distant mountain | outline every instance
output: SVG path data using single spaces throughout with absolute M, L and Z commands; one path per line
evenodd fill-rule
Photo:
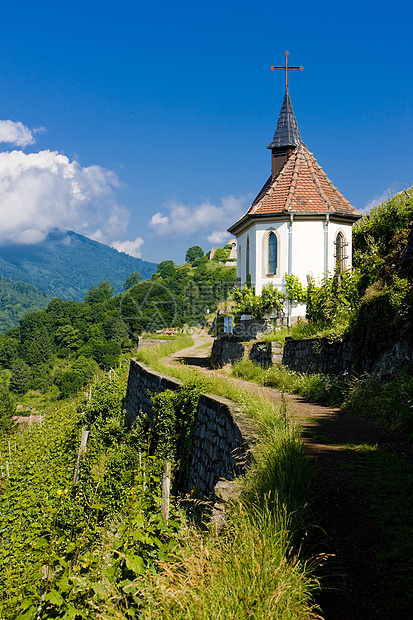
M 108 280 L 119 291 L 123 290 L 123 285 L 127 277 L 134 271 L 138 271 L 145 280 L 149 278 L 157 271 L 157 265 L 131 256 L 71 231 L 61 232 L 56 231 L 49 234 L 44 242 L 33 245 L 10 245 L 0 246 L 0 276 L 15 281 L 21 281 L 31 284 L 52 297 L 60 297 L 65 300 L 73 299 L 80 302 L 91 286 L 96 286 L 100 281 Z
M 20 319 L 28 313 L 43 309 L 48 305 L 52 298 L 31 285 L 23 282 L 14 282 L 9 279 L 0 278 L 0 334 L 18 325 Z

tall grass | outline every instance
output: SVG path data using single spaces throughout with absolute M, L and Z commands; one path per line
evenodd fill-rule
M 303 545 L 311 520 L 311 491 L 312 469 L 302 450 L 298 432 L 291 422 L 285 404 L 277 408 L 271 403 L 223 376 L 207 375 L 190 366 L 167 366 L 162 360 L 164 353 L 142 350 L 140 360 L 150 364 L 155 363 L 157 370 L 173 374 L 184 381 L 201 381 L 204 392 L 211 392 L 241 403 L 244 409 L 255 421 L 260 431 L 262 440 L 254 455 L 256 462 L 241 484 L 242 490 L 241 501 L 230 507 L 226 525 L 220 534 L 211 527 L 207 534 L 188 526 L 175 549 L 175 559 L 162 564 L 158 573 L 146 573 L 139 583 L 140 617 L 147 619 L 251 619 L 308 619 L 319 618 L 316 606 L 312 604 L 314 591 L 320 587 L 307 562 Z
M 295 339 L 312 338 L 316 337 L 320 338 L 324 337 L 331 340 L 342 340 L 349 328 L 350 315 L 348 311 L 339 313 L 334 322 L 321 320 L 308 322 L 303 320 L 288 328 L 284 327 L 275 328 L 272 332 L 263 334 L 260 341 L 277 341 L 284 342 L 287 337 Z
M 207 536 L 193 529 L 188 530 L 177 551 L 175 561 L 162 564 L 160 573 L 150 575 L 138 594 L 148 603 L 141 617 L 148 619 L 176 620 L 247 619 L 280 619 L 308 620 L 320 617 L 310 602 L 312 593 L 317 584 L 306 567 L 296 555 L 292 555 L 288 532 L 291 526 L 289 518 L 284 509 L 276 513 L 269 507 L 246 509 L 242 503 L 234 509 L 230 523 L 224 534 L 219 535 L 213 531 Z
M 406 368 L 396 377 L 389 381 L 383 381 L 376 377 L 366 376 L 355 382 L 346 399 L 345 406 L 348 410 L 356 414 L 373 419 L 394 431 L 406 433 L 413 440 L 413 378 L 410 370 Z
M 352 375 L 348 374 L 337 376 L 325 375 L 320 373 L 314 374 L 309 374 L 292 371 L 284 366 L 273 366 L 265 370 L 250 360 L 246 359 L 239 362 L 232 368 L 232 375 L 241 378 L 258 383 L 265 386 L 300 395 L 311 400 L 335 406 L 341 406 L 354 386 L 356 380 Z

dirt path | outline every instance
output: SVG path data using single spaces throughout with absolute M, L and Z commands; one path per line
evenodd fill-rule
M 363 455 L 350 447 L 363 444 L 376 445 L 388 449 L 413 465 L 413 448 L 399 436 L 381 429 L 373 422 L 339 410 L 312 403 L 303 398 L 292 395 L 286 395 L 289 413 L 303 428 L 303 447 L 316 466 L 316 485 L 317 522 L 325 532 L 314 553 L 326 552 L 334 556 L 327 562 L 323 582 L 323 591 L 319 601 L 325 620 L 392 620 L 401 617 L 392 611 L 388 597 L 389 585 L 385 568 L 377 559 L 377 553 L 383 544 L 383 537 L 369 511 L 364 492 L 357 484 L 357 473 L 363 465 L 361 461 Z M 171 365 L 182 363 L 199 366 L 207 373 L 224 374 L 216 370 L 208 370 L 208 358 L 213 339 L 203 331 L 193 333 L 194 345 L 171 356 L 166 362 Z M 232 378 L 233 382 L 239 384 L 258 395 L 269 399 L 277 405 L 281 404 L 281 394 L 276 390 L 239 379 Z

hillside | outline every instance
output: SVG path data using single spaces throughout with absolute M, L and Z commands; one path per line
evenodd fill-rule
M 50 233 L 44 242 L 34 245 L 9 245 L 0 247 L 0 277 L 27 282 L 49 295 L 67 300 L 72 299 L 80 302 L 90 288 L 105 280 L 109 280 L 117 291 L 121 291 L 126 278 L 134 271 L 138 271 L 144 279 L 150 278 L 156 271 L 156 265 L 117 251 L 117 250 L 71 231 Z
M 25 314 L 45 308 L 51 300 L 51 297 L 40 291 L 33 286 L 20 281 L 14 282 L 9 279 L 0 278 L 0 333 L 3 333 L 17 325 L 19 321 Z

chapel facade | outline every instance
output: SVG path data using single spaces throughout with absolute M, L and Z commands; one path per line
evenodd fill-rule
M 241 289 L 250 278 L 257 295 L 261 294 L 263 287 L 271 283 L 285 292 L 285 274 L 296 275 L 305 286 L 310 278 L 317 284 L 326 275 L 351 268 L 352 255 L 352 226 L 361 216 L 330 181 L 313 155 L 302 141 L 288 91 L 288 77 L 286 77 L 286 91 L 272 142 L 268 146 L 272 154 L 272 167 L 270 176 L 243 217 L 227 230 L 237 238 L 238 255 L 237 260 L 237 282 Z M 286 309 L 288 325 L 299 316 L 305 316 L 305 305 L 293 303 Z M 288 76 L 288 56 L 286 51 L 286 76 Z

